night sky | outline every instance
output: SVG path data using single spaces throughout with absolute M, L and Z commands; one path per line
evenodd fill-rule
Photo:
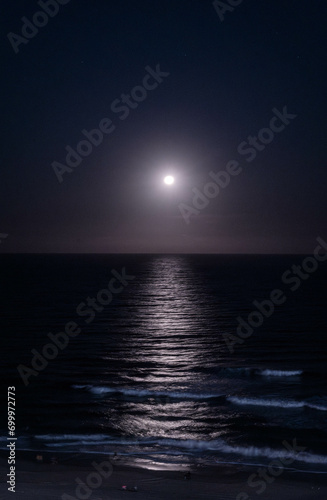
M 0 252 L 203 253 L 312 253 L 318 236 L 327 240 L 326 188 L 327 184 L 326 16 L 327 6 L 324 0 L 234 0 L 222 15 L 210 0 L 153 0 L 114 2 L 107 0 L 61 0 L 62 5 L 46 0 L 53 17 L 36 15 L 36 23 L 47 23 L 36 32 L 32 25 L 23 28 L 23 17 L 31 21 L 36 12 L 45 12 L 36 1 L 2 0 L 1 5 L 1 115 Z M 231 177 L 228 185 L 202 201 L 204 208 L 195 207 L 206 184 L 213 181 L 208 172 L 222 172 L 232 160 L 238 162 L 239 174 Z M 100 121 L 106 132 L 92 136 L 98 146 L 83 142 L 84 156 L 75 156 L 76 166 L 66 168 L 67 145 L 74 150 L 90 130 L 99 129 Z M 266 144 L 255 142 L 256 147 L 246 144 L 260 133 Z M 175 177 L 174 185 L 166 186 L 162 179 L 169 174 Z M 290 118 L 271 120 L 285 109 Z M 66 170 L 56 175 L 54 164 Z M 268 131 L 271 123 L 278 131 Z M 254 153 L 243 152 L 252 146 Z

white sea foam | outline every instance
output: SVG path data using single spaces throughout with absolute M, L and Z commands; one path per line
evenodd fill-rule
M 299 376 L 303 374 L 303 371 L 301 370 L 289 370 L 291 371 L 275 370 L 265 369 L 260 372 L 262 376 L 271 377 L 288 377 Z
M 295 408 L 302 408 L 306 407 L 320 411 L 327 411 L 327 407 L 322 405 L 312 403 L 304 401 L 298 401 L 284 400 L 274 399 L 252 398 L 232 396 L 225 398 L 230 402 L 234 404 L 241 405 L 257 406 L 270 407 L 274 407 L 290 409 Z
M 226 399 L 234 404 L 241 405 L 261 406 L 270 407 L 293 408 L 299 408 L 305 406 L 305 402 L 290 401 L 276 400 L 272 400 L 257 398 L 251 398 L 243 397 L 231 396 Z
M 72 388 L 86 390 L 95 395 L 99 396 L 109 394 L 119 394 L 130 397 L 139 398 L 162 398 L 188 400 L 203 400 L 217 398 L 223 398 L 224 394 L 202 394 L 174 391 L 170 392 L 160 391 L 151 391 L 143 389 L 126 389 L 118 387 L 93 386 L 91 385 L 73 385 Z M 327 406 L 313 402 L 276 399 L 255 398 L 247 397 L 229 396 L 225 399 L 234 405 L 272 407 L 290 409 L 307 407 L 319 411 L 327 411 Z
M 72 440 L 76 441 L 81 440 L 88 440 L 93 441 L 102 440 L 106 438 L 107 438 L 107 436 L 103 434 L 95 434 L 91 435 L 83 434 L 64 434 L 60 435 L 52 434 L 46 434 L 44 435 L 36 435 L 35 438 L 36 439 L 47 442 L 48 441 L 68 441 Z
M 119 393 L 128 396 L 138 397 L 142 398 L 151 397 L 165 397 L 173 399 L 192 399 L 190 400 L 199 399 L 206 399 L 217 398 L 223 396 L 220 394 L 202 394 L 183 392 L 178 392 L 174 391 L 170 392 L 160 391 L 151 391 L 143 389 L 126 389 L 117 387 L 117 388 L 101 386 L 83 385 L 73 385 L 72 387 L 76 389 L 85 389 L 93 394 L 98 395 L 114 393 Z
M 171 446 L 181 448 L 185 448 L 192 451 L 200 451 L 207 450 L 218 451 L 223 453 L 234 454 L 250 457 L 264 457 L 270 459 L 284 458 L 291 459 L 295 461 L 316 464 L 327 464 L 327 456 L 314 454 L 304 451 L 298 452 L 295 450 L 285 448 L 277 450 L 267 447 L 260 448 L 253 446 L 234 446 L 229 444 L 222 440 L 207 441 L 185 440 L 164 439 L 160 439 L 159 444 L 166 446 Z M 292 447 L 292 443 L 290 442 L 290 448 Z
M 322 405 L 311 403 L 307 403 L 306 406 L 313 409 L 320 411 L 327 411 L 327 407 Z
M 99 445 L 104 444 L 117 446 L 137 446 L 139 454 L 139 447 L 159 446 L 165 448 L 170 448 L 167 452 L 172 452 L 171 448 L 179 450 L 180 453 L 194 453 L 206 451 L 214 451 L 226 454 L 233 454 L 252 458 L 259 457 L 263 457 L 267 459 L 291 459 L 294 461 L 315 464 L 327 464 L 327 456 L 315 454 L 305 451 L 301 451 L 297 452 L 296 448 L 290 440 L 288 447 L 277 449 L 266 447 L 231 445 L 221 439 L 208 441 L 188 439 L 159 438 L 153 437 L 137 439 L 119 438 L 114 438 L 101 434 L 86 435 L 80 434 L 66 434 L 62 435 L 39 435 L 34 437 L 45 442 L 46 446 L 55 447 L 63 447 L 78 443 L 81 445 Z M 156 452 L 161 452 L 157 448 Z
M 327 456 L 323 455 L 319 455 L 313 454 L 303 451 L 299 452 L 293 451 L 288 451 L 285 447 L 284 449 L 276 450 L 267 447 L 261 448 L 252 446 L 248 447 L 240 446 L 231 446 L 226 443 L 222 446 L 221 451 L 228 453 L 234 453 L 249 457 L 265 457 L 271 459 L 283 458 L 288 459 L 292 459 L 295 461 L 308 463 L 315 464 L 327 464 Z

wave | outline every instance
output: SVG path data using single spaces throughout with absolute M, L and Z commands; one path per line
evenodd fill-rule
M 48 434 L 44 435 L 37 435 L 33 438 L 46 444 L 44 446 L 62 448 L 73 445 L 102 445 L 107 444 L 105 445 L 137 446 L 144 445 L 146 446 L 158 444 L 158 440 L 155 438 L 146 438 L 139 440 L 136 438 L 115 438 L 108 435 L 100 434 L 64 434 L 60 435 L 52 434 Z
M 72 440 L 79 441 L 77 440 L 93 441 L 106 439 L 109 436 L 102 434 L 95 434 L 91 435 L 81 434 L 65 434 L 59 435 L 51 434 L 48 434 L 44 435 L 35 435 L 34 438 L 45 442 L 52 441 L 68 441 L 74 439 Z
M 216 371 L 227 377 L 235 377 L 233 376 L 242 377 L 253 377 L 257 376 L 264 377 L 291 377 L 300 376 L 304 374 L 304 370 L 284 370 L 266 369 L 262 369 L 251 367 L 217 367 Z
M 250 376 L 257 375 L 265 377 L 295 377 L 304 374 L 303 370 L 275 370 L 268 368 L 261 369 L 248 366 L 237 366 L 229 367 L 217 367 L 215 370 L 226 375 L 245 375 Z
M 264 369 L 266 370 L 261 370 L 260 373 L 262 376 L 269 377 L 291 377 L 298 376 L 303 374 L 303 370 L 289 370 L 291 371 L 276 370 Z
M 306 406 L 312 409 L 314 409 L 320 411 L 327 411 L 327 407 L 322 405 L 311 403 L 306 403 Z
M 283 458 L 301 462 L 321 464 L 327 464 L 327 456 L 314 454 L 304 451 L 297 452 L 292 450 L 292 444 L 291 442 L 287 448 L 277 450 L 267 447 L 260 448 L 253 446 L 236 446 L 230 445 L 223 440 L 205 441 L 186 440 L 164 439 L 160 439 L 159 443 L 163 445 L 184 448 L 191 450 L 200 450 L 217 451 L 230 454 L 235 454 L 250 457 L 264 457 L 270 459 Z
M 316 404 L 304 401 L 275 400 L 270 399 L 252 398 L 232 396 L 225 398 L 230 402 L 234 404 L 240 405 L 259 406 L 269 407 L 288 408 L 302 408 L 306 407 L 320 411 L 327 411 L 327 407 L 323 405 Z
M 151 391 L 143 389 L 135 390 L 137 389 L 126 389 L 117 387 L 117 388 L 101 386 L 83 385 L 73 385 L 72 388 L 77 389 L 84 389 L 96 395 L 109 394 L 120 394 L 128 396 L 143 398 L 151 397 L 152 398 L 156 397 L 160 398 L 164 397 L 172 399 L 187 399 L 191 400 L 198 399 L 206 399 L 219 398 L 223 396 L 222 394 L 202 394 L 183 392 L 179 392 Z
M 289 450 L 285 447 L 284 449 L 276 450 L 268 447 L 262 448 L 252 446 L 248 447 L 244 446 L 231 446 L 226 443 L 222 445 L 221 450 L 226 453 L 233 453 L 249 457 L 264 457 L 270 459 L 281 459 L 281 461 L 284 459 L 300 462 L 315 464 L 327 464 L 327 456 L 323 455 L 318 455 L 314 454 L 304 451 L 297 452 L 292 450 Z
M 295 408 L 299 408 L 305 406 L 304 402 L 288 401 L 276 400 L 272 400 L 252 398 L 243 398 L 234 396 L 230 396 L 226 398 L 230 402 L 234 404 L 241 405 L 262 406 L 269 407 Z
M 97 396 L 109 394 L 114 394 L 136 398 L 166 398 L 166 400 L 171 400 L 175 399 L 184 400 L 197 400 L 220 399 L 226 400 L 233 404 L 245 406 L 255 406 L 270 407 L 290 409 L 307 407 L 319 411 L 327 411 L 327 404 L 320 404 L 320 402 L 298 401 L 291 400 L 271 399 L 245 397 L 231 396 L 226 396 L 223 394 L 203 394 L 184 392 L 153 391 L 142 389 L 127 389 L 116 387 L 97 386 L 89 385 L 73 385 L 72 388 L 79 390 L 85 390 Z
M 244 456 L 252 458 L 261 457 L 268 459 L 280 459 L 282 463 L 285 458 L 288 462 L 282 465 L 290 465 L 290 460 L 300 462 L 314 464 L 327 464 L 327 456 L 314 454 L 307 451 L 302 447 L 298 447 L 295 440 L 286 444 L 284 448 L 278 449 L 267 447 L 232 445 L 221 439 L 209 441 L 188 439 L 186 440 L 180 439 L 151 437 L 138 439 L 129 438 L 112 438 L 103 434 L 85 435 L 79 435 L 68 434 L 64 435 L 39 435 L 34 437 L 44 442 L 46 446 L 55 447 L 62 447 L 69 446 L 71 440 L 80 444 L 97 445 L 103 444 L 112 445 L 117 449 L 117 445 L 124 446 L 136 446 L 138 454 L 140 451 L 140 447 L 155 447 L 147 453 L 161 452 L 162 453 L 175 453 L 171 448 L 178 450 L 181 453 L 218 452 L 224 454 Z

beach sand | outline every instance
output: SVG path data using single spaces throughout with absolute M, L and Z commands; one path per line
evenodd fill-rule
M 258 493 L 258 487 L 252 489 L 247 483 L 250 475 L 258 472 L 258 467 L 242 467 L 235 465 L 193 468 L 190 479 L 184 479 L 185 473 L 190 469 L 181 467 L 177 470 L 152 470 L 136 467 L 132 467 L 121 464 L 119 460 L 109 459 L 113 465 L 112 475 L 105 479 L 101 479 L 101 484 L 97 487 L 85 492 L 83 496 L 76 492 L 77 478 L 84 482 L 95 470 L 91 463 L 95 461 L 99 464 L 107 459 L 102 456 L 91 455 L 63 461 L 56 464 L 46 463 L 38 463 L 34 460 L 20 459 L 16 460 L 16 491 L 14 495 L 7 490 L 6 477 L 9 467 L 5 458 L 0 458 L 1 480 L 1 499 L 14 498 L 18 500 L 53 499 L 72 500 L 78 498 L 97 500 L 117 500 L 133 498 L 141 500 L 154 499 L 182 500 L 193 499 L 228 500 L 253 500 L 259 498 L 263 500 L 327 500 L 327 474 L 302 473 L 289 471 L 284 471 L 279 477 L 273 478 L 269 475 L 271 483 L 266 485 L 265 491 Z M 123 485 L 130 487 L 138 486 L 137 492 L 121 490 Z

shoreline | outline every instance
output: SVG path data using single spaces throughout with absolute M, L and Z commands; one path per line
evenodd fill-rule
M 121 459 L 95 454 L 80 454 L 67 457 L 63 454 L 56 454 L 59 463 L 50 463 L 51 453 L 44 454 L 44 462 L 36 462 L 35 452 L 19 453 L 16 462 L 16 479 L 15 498 L 27 500 L 34 498 L 51 499 L 73 500 L 77 498 L 89 498 L 93 500 L 119 500 L 134 492 L 140 500 L 156 498 L 160 500 L 176 498 L 180 499 L 251 500 L 258 498 L 261 489 L 265 500 L 301 500 L 327 500 L 327 473 L 299 473 L 298 471 L 284 470 L 276 477 L 268 476 L 269 482 L 262 478 L 249 486 L 248 479 L 260 470 L 264 471 L 266 467 L 217 464 L 213 466 L 178 466 L 176 470 L 147 468 L 138 464 L 127 464 Z M 6 475 L 10 470 L 5 456 L 1 453 L 0 457 L 1 483 L 1 490 L 7 490 Z M 190 479 L 184 477 L 190 471 Z M 137 491 L 131 491 L 136 485 Z M 108 464 L 112 464 L 111 471 Z M 126 491 L 121 487 L 126 486 Z

